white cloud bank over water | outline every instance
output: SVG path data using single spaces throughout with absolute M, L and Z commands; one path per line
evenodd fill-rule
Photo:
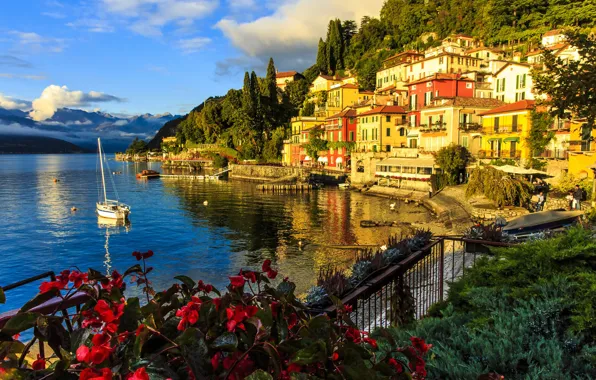
M 68 107 L 84 107 L 89 106 L 94 103 L 109 102 L 122 102 L 126 100 L 112 95 L 106 94 L 100 92 L 92 91 L 85 93 L 81 91 L 71 91 L 65 86 L 50 85 L 44 89 L 40 97 L 36 99 L 32 102 L 32 110 L 29 115 L 33 120 L 42 121 L 51 118 L 59 108 Z

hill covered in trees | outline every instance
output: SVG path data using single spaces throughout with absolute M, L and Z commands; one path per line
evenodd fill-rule
M 0 135 L 0 154 L 45 154 L 68 153 L 90 153 L 91 151 L 86 150 L 76 145 L 66 141 L 58 139 L 40 136 L 10 135 Z

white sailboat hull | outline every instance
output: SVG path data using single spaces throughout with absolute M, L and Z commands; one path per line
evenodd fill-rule
M 130 214 L 130 210 L 127 206 L 120 204 L 108 204 L 96 203 L 96 211 L 98 216 L 109 219 L 120 220 L 126 220 Z

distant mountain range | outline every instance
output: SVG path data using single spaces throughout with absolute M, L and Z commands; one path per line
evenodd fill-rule
M 84 149 L 76 145 L 63 140 L 48 137 L 29 135 L 31 136 L 9 135 L 0 135 L 0 154 L 35 154 L 66 153 L 86 153 L 93 152 Z
M 40 136 L 63 140 L 76 145 L 79 149 L 95 151 L 97 137 L 101 138 L 104 149 L 108 152 L 124 151 L 135 137 L 148 141 L 153 138 L 159 129 L 166 123 L 179 117 L 168 113 L 159 115 L 146 114 L 134 116 L 121 116 L 100 112 L 91 112 L 82 110 L 65 108 L 58 109 L 51 119 L 40 122 L 32 120 L 27 112 L 19 110 L 11 110 L 0 108 L 0 142 L 1 144 L 7 135 L 26 136 Z

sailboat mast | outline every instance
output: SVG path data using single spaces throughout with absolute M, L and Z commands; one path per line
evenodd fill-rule
M 98 142 L 99 154 L 101 171 L 102 179 L 103 190 L 104 196 L 104 201 L 106 205 L 107 203 L 107 197 L 106 188 L 104 171 L 103 164 L 102 150 L 101 145 L 100 138 L 98 138 Z

